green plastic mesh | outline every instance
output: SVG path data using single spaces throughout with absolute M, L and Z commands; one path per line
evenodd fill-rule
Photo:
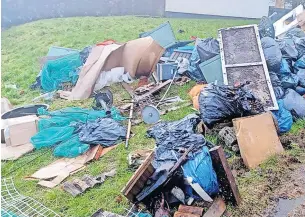
M 54 150 L 54 155 L 58 157 L 66 157 L 71 158 L 76 157 L 87 151 L 90 147 L 89 144 L 80 143 L 76 129 L 73 124 L 79 122 L 85 123 L 88 121 L 92 121 L 106 116 L 106 112 L 102 110 L 100 111 L 95 110 L 91 109 L 86 109 L 75 107 L 71 107 L 63 109 L 50 112 L 43 108 L 38 108 L 38 114 L 42 119 L 39 120 L 38 125 L 39 132 L 31 138 L 31 142 L 37 150 L 44 147 L 50 147 L 56 145 L 56 147 Z M 114 107 L 111 110 L 112 118 L 117 121 L 121 121 L 127 119 L 120 115 L 119 111 Z
M 13 213 L 13 212 L 1 210 L 1 217 L 19 217 Z
M 43 108 L 39 108 L 38 111 L 38 115 L 43 116 L 41 115 L 46 115 L 50 117 L 50 118 L 41 119 L 38 124 L 38 127 L 39 131 L 51 127 L 60 127 L 69 125 L 73 122 L 80 122 L 85 123 L 88 121 L 96 120 L 97 118 L 101 118 L 106 116 L 106 112 L 103 110 L 99 111 L 91 109 L 86 109 L 75 107 L 70 107 L 68 108 L 67 108 L 50 112 Z M 112 107 L 111 112 L 111 116 L 114 120 L 119 121 L 120 121 L 127 119 L 121 116 L 119 111 L 114 107 Z
M 72 82 L 73 85 L 77 82 L 78 78 L 77 68 L 81 66 L 82 64 L 81 57 L 80 59 L 80 54 L 77 52 L 65 56 L 61 58 L 53 60 L 49 60 L 44 66 L 41 72 L 41 86 L 44 91 L 48 92 L 56 90 L 61 88 L 61 84 L 64 82 Z
M 86 152 L 90 147 L 90 145 L 86 144 L 80 142 L 79 139 L 78 135 L 73 135 L 73 137 L 66 141 L 61 143 L 61 144 L 54 149 L 54 156 L 59 157 L 66 157 L 73 158 L 78 156 Z
M 75 129 L 74 127 L 66 126 L 64 127 L 51 127 L 43 130 L 39 132 L 31 138 L 31 142 L 36 149 L 39 149 L 45 147 L 49 147 L 62 142 L 62 141 L 66 141 L 70 139 L 71 138 L 73 134 Z

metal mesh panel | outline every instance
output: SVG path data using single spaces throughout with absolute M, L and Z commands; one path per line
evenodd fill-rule
M 16 189 L 13 182 L 12 178 L 1 179 L 1 216 L 6 217 L 55 217 L 60 216 L 51 210 L 32 198 L 21 195 Z

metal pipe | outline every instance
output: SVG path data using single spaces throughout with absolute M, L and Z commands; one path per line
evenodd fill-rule
M 130 138 L 131 126 L 132 123 L 131 122 L 132 116 L 133 118 L 134 101 L 133 101 L 131 105 L 130 110 L 128 125 L 126 137 L 125 147 L 127 150 L 128 146 L 129 138 Z

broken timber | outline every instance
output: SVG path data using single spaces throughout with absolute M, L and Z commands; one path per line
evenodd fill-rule
M 170 170 L 168 173 L 163 176 L 159 177 L 157 182 L 159 182 L 157 186 L 155 185 L 150 186 L 148 190 L 144 193 L 143 192 L 144 188 L 136 197 L 137 201 L 142 201 L 149 195 L 150 195 L 163 187 L 168 184 L 171 180 L 174 174 L 177 170 L 177 169 L 181 167 L 181 166 L 187 159 L 188 154 L 191 152 L 194 146 L 195 145 L 191 145 L 183 154 L 175 164 Z
M 198 215 L 190 213 L 185 213 L 178 211 L 174 213 L 174 217 L 200 217 L 200 215 Z
M 226 200 L 226 201 L 230 201 L 234 204 L 240 205 L 241 201 L 241 199 L 238 188 L 236 184 L 235 179 L 231 171 L 228 163 L 226 159 L 225 154 L 222 147 L 218 146 L 211 149 L 210 148 L 210 153 L 212 160 L 213 167 L 217 175 L 219 184 L 222 191 L 222 194 Z
M 172 80 L 168 80 L 162 83 L 160 83 L 153 88 L 148 92 L 144 94 L 139 96 L 135 94 L 134 95 L 134 90 L 126 83 L 123 82 L 122 85 L 126 90 L 129 94 L 130 96 L 134 98 L 134 100 L 138 102 L 144 99 L 157 92 L 164 87 L 171 83 Z
M 179 205 L 178 211 L 184 213 L 188 213 L 197 215 L 202 216 L 204 209 L 200 207 L 190 206 L 183 205 Z
M 122 191 L 121 191 L 123 195 L 131 201 L 134 201 L 137 194 L 140 193 L 140 192 L 146 183 L 147 181 L 154 172 L 155 170 L 151 163 L 154 158 L 154 152 L 152 152 L 146 159 L 144 163 L 139 167 L 131 178 L 126 185 Z
M 226 206 L 224 200 L 222 198 L 218 197 L 219 198 L 215 199 L 211 206 L 203 216 L 204 217 L 221 217 L 225 211 L 226 210 Z

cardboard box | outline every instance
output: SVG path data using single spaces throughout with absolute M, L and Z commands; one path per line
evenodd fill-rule
M 249 168 L 254 168 L 271 156 L 275 154 L 283 152 L 284 150 L 277 134 L 276 128 L 273 119 L 272 114 L 269 112 L 249 117 L 239 118 L 233 120 L 234 127 L 240 150 L 241 155 L 245 164 Z
M 2 124 L 5 125 L 4 134 L 6 146 L 17 146 L 29 143 L 32 136 L 34 136 L 38 131 L 38 117 L 34 115 L 29 115 L 31 116 L 26 116 L 22 117 L 14 118 L 3 120 Z

